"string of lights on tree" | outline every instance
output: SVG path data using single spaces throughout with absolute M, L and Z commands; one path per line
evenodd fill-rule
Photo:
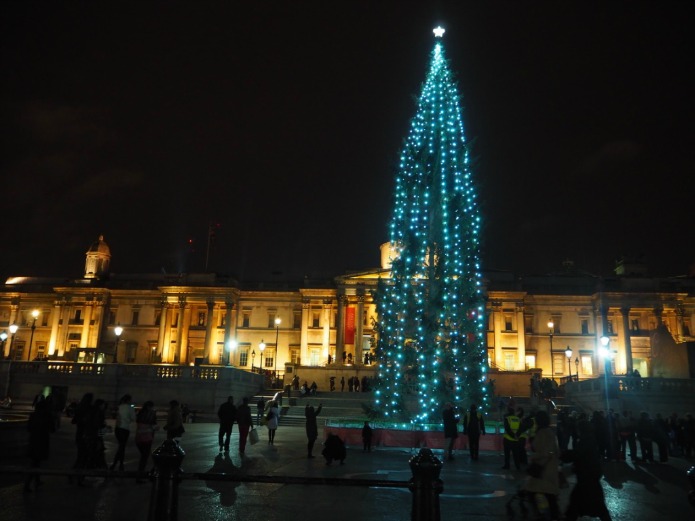
M 480 260 L 480 220 L 464 132 L 460 96 L 442 46 L 444 30 L 439 27 L 435 31 L 436 44 L 432 53 L 429 71 L 401 154 L 396 179 L 394 208 L 389 227 L 389 241 L 398 254 L 392 261 L 390 278 L 380 280 L 375 297 L 379 314 L 377 355 L 380 361 L 374 407 L 385 421 L 439 424 L 443 403 L 450 402 L 463 406 L 474 402 L 487 408 L 484 306 Z

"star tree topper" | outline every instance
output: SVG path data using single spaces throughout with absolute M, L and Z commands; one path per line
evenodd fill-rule
M 440 26 L 439 26 L 433 30 L 433 32 L 436 38 L 441 38 L 445 32 L 445 29 Z

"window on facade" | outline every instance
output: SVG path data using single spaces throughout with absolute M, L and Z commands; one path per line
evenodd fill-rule
M 108 321 L 109 325 L 113 325 L 115 324 L 116 316 L 116 311 L 114 310 L 110 310 L 109 313 Z
M 363 314 L 363 326 L 368 326 L 368 312 L 365 310 Z
M 224 313 L 220 313 L 219 323 L 218 327 L 222 327 L 223 329 L 226 325 L 226 322 L 227 314 L 225 311 Z
M 630 326 L 632 331 L 638 331 L 639 329 L 639 320 L 637 319 L 631 319 L 631 326 Z
M 161 321 L 161 317 L 162 315 L 161 311 L 156 311 L 155 316 L 155 326 L 159 326 Z
M 239 365 L 240 367 L 244 367 L 248 366 L 248 359 L 249 353 L 248 349 L 244 349 L 240 351 L 240 356 Z
M 557 335 L 561 334 L 561 318 L 558 316 L 554 316 L 552 317 L 553 325 L 553 335 Z
M 567 367 L 567 357 L 563 354 L 553 354 L 553 369 L 555 375 L 560 375 L 564 374 Z
M 276 313 L 274 312 L 269 312 L 268 315 L 268 328 L 274 328 L 276 327 L 275 323 Z
M 172 320 L 172 327 L 174 327 L 174 328 L 178 327 L 179 313 L 177 312 L 175 313 L 174 314 Z
M 690 329 L 690 322 L 686 320 L 683 324 L 683 335 L 686 336 L 691 336 Z
M 495 365 L 495 352 L 494 348 L 492 349 L 488 349 L 488 366 L 490 367 L 494 367 Z
M 300 329 L 301 327 L 301 311 L 294 311 L 293 314 L 293 329 Z
M 511 371 L 515 370 L 516 362 L 516 352 L 509 350 L 504 350 L 504 370 Z
M 264 367 L 273 369 L 274 365 L 274 356 L 272 351 L 270 352 L 266 352 L 265 354 L 265 358 Z
M 528 354 L 528 352 L 525 356 L 525 369 L 528 370 L 536 367 L 536 355 L 534 354 Z
M 319 328 L 320 326 L 320 312 L 318 311 L 312 311 L 312 327 L 315 328 Z
M 79 322 L 81 319 L 81 310 L 77 309 L 79 310 L 75 310 L 75 313 L 74 318 L 75 322 Z
M 584 335 L 588 335 L 589 333 L 589 320 L 587 319 L 581 319 L 581 334 Z
M 37 344 L 37 351 L 36 356 L 39 358 L 43 358 L 46 354 L 46 345 L 44 344 Z
M 131 325 L 136 326 L 138 325 L 139 321 L 139 311 L 133 311 Z
M 205 326 L 206 322 L 206 313 L 204 312 L 199 312 L 198 315 L 198 326 Z
M 588 354 L 582 354 L 580 358 L 581 374 L 586 375 L 584 376 L 589 376 L 593 374 L 593 364 L 592 355 Z
M 315 366 L 319 365 L 320 355 L 320 349 L 316 348 L 312 348 L 309 353 L 310 357 L 310 364 L 311 366 Z
M 513 331 L 513 327 L 512 316 L 508 314 L 504 314 L 504 325 L 505 331 Z
M 249 327 L 250 323 L 250 312 L 246 311 L 245 310 L 242 314 L 242 327 L 247 328 Z
M 290 359 L 292 364 L 298 365 L 300 362 L 300 350 L 295 348 L 291 349 L 290 350 Z
M 526 333 L 532 333 L 533 331 L 533 317 L 528 315 L 524 315 L 524 329 Z
M 15 341 L 16 345 L 13 349 L 14 353 L 14 355 L 13 359 L 16 360 L 22 360 L 23 356 L 24 348 L 25 344 L 22 342 Z
M 48 323 L 48 317 L 49 313 L 42 313 L 42 321 L 41 323 L 42 327 L 47 327 Z
M 607 334 L 609 335 L 613 335 L 614 333 L 613 323 L 612 320 L 609 319 L 607 322 Z

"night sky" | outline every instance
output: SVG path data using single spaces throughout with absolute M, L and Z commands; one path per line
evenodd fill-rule
M 0 275 L 81 276 L 86 248 L 102 233 L 112 250 L 112 271 L 119 273 L 204 271 L 208 224 L 219 225 L 207 270 L 253 280 L 326 277 L 379 266 L 379 245 L 386 241 L 396 163 L 434 47 L 433 26 L 445 26 L 444 44 L 463 97 L 465 129 L 476 163 L 474 171 L 483 219 L 483 268 L 529 273 L 560 271 L 563 259 L 573 259 L 578 269 L 608 275 L 620 255 L 643 256 L 652 275 L 684 275 L 695 259 L 693 206 L 695 187 L 695 7 L 692 2 L 419 2 L 389 1 L 121 3 L 35 2 L 0 2 L 0 109 L 2 201 Z

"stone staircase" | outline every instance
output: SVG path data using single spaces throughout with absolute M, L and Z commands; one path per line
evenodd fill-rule
M 321 425 L 327 419 L 350 419 L 363 421 L 367 419 L 361 404 L 370 404 L 372 397 L 371 393 L 327 392 L 318 392 L 316 396 L 311 396 L 304 398 L 296 397 L 293 391 L 290 399 L 283 395 L 280 416 L 280 426 L 305 426 L 305 420 L 304 411 L 307 403 L 316 408 L 321 404 L 323 409 L 317 419 Z M 273 398 L 276 390 L 267 388 L 262 395 L 266 401 Z M 261 396 L 260 394 L 253 397 L 250 403 L 254 417 L 256 410 L 255 405 Z

